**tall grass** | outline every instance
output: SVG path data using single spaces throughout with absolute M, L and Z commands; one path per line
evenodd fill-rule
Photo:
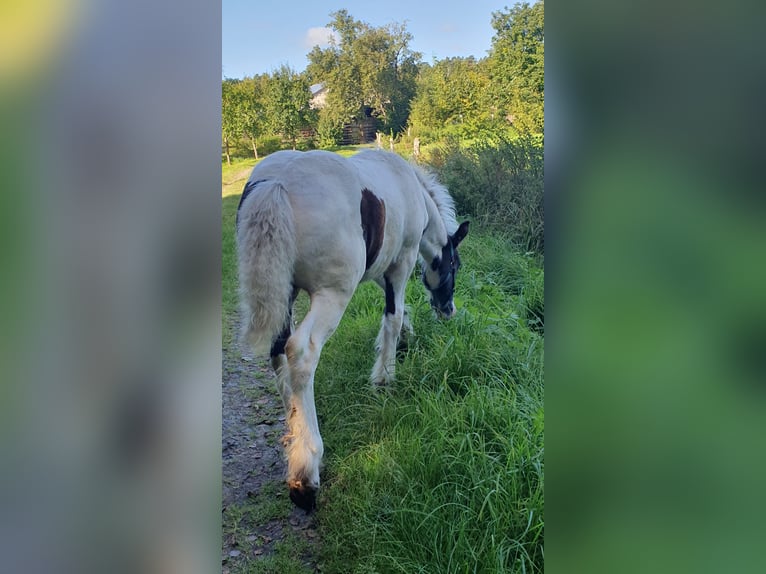
M 457 316 L 447 322 L 435 319 L 423 288 L 416 276 L 408 284 L 407 298 L 416 335 L 398 362 L 395 382 L 388 389 L 374 392 L 367 380 L 375 358 L 374 343 L 384 308 L 384 296 L 375 284 L 360 285 L 337 331 L 323 350 L 316 376 L 316 403 L 325 446 L 325 464 L 317 517 L 321 542 L 319 562 L 324 573 L 542 572 L 544 519 L 543 296 L 544 275 L 537 257 L 514 250 L 511 237 L 474 228 L 461 246 L 462 266 L 456 289 Z M 236 276 L 233 235 L 237 196 L 224 198 L 224 309 L 230 325 L 236 309 Z M 299 299 L 298 317 L 305 308 L 305 299 Z M 224 339 L 231 343 L 231 333 L 224 330 Z
M 465 147 L 456 140 L 449 140 L 440 147 L 432 148 L 429 153 L 430 162 L 437 170 L 443 183 L 449 188 L 459 211 L 471 215 L 484 226 L 505 233 L 519 249 L 542 252 L 544 247 L 543 191 L 544 187 L 544 155 L 542 145 L 529 136 L 510 140 L 501 138 L 496 141 L 482 140 Z
M 322 560 L 327 572 L 542 572 L 543 512 L 543 341 L 530 322 L 524 291 L 541 289 L 543 275 L 531 259 L 512 253 L 500 238 L 479 234 L 466 240 L 458 292 L 459 314 L 449 322 L 437 322 L 416 279 L 410 282 L 408 295 L 416 337 L 398 365 L 396 381 L 388 391 L 373 393 L 366 379 L 374 359 L 373 343 L 382 312 L 382 295 L 376 286 L 363 286 L 356 294 L 339 329 L 324 350 L 316 378 L 317 403 L 326 451 L 325 488 L 321 497 Z

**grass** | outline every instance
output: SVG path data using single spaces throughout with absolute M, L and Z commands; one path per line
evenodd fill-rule
M 339 327 L 323 351 L 316 377 L 316 403 L 325 445 L 325 465 L 317 519 L 322 542 L 319 560 L 323 573 L 409 572 L 542 572 L 544 520 L 543 295 L 544 274 L 538 257 L 513 251 L 507 238 L 473 229 L 461 247 L 462 266 L 456 293 L 457 315 L 447 323 L 433 317 L 422 286 L 416 277 L 409 282 L 407 295 L 416 336 L 398 362 L 395 382 L 390 389 L 373 393 L 367 380 L 374 361 L 374 343 L 383 310 L 383 294 L 377 286 L 365 283 L 357 291 Z M 233 223 L 238 197 L 224 197 L 224 309 L 229 325 L 236 308 L 236 274 L 233 250 Z M 231 334 L 224 325 L 224 344 L 231 343 Z
M 323 148 L 327 151 L 331 151 L 336 153 L 344 157 L 348 157 L 353 155 L 365 149 L 376 149 L 376 143 L 370 143 L 368 144 L 364 144 L 332 147 L 328 148 Z
M 236 338 L 235 318 L 238 305 L 238 288 L 235 229 L 236 213 L 240 195 L 223 196 L 222 203 L 222 274 L 223 342 L 224 349 L 231 351 L 234 345 Z
M 292 509 L 292 504 L 281 485 L 265 485 L 257 499 L 249 499 L 242 503 L 228 506 L 222 516 L 223 537 L 239 550 L 241 554 L 227 561 L 228 570 L 233 574 L 308 574 L 313 570 L 304 565 L 303 557 L 310 551 L 304 540 L 295 535 L 288 529 L 283 539 L 275 543 L 273 553 L 269 555 L 259 555 L 253 550 L 272 540 L 264 539 L 266 535 L 253 535 L 254 526 L 262 525 L 275 520 L 286 523 Z
M 222 196 L 227 197 L 233 195 L 241 195 L 244 185 L 248 178 L 252 169 L 260 160 L 256 160 L 252 157 L 246 158 L 233 158 L 230 165 L 225 161 L 222 162 Z M 340 155 L 347 157 L 352 155 L 363 149 L 375 149 L 375 144 L 363 144 L 365 145 L 346 146 L 330 149 Z
M 222 196 L 226 197 L 234 195 L 241 195 L 245 183 L 249 177 L 253 167 L 260 161 L 252 158 L 246 159 L 233 159 L 230 166 L 225 162 L 222 163 Z
M 411 281 L 408 294 L 417 338 L 399 363 L 395 385 L 387 393 L 371 393 L 366 379 L 374 359 L 373 341 L 379 324 L 382 296 L 375 285 L 359 289 L 337 332 L 325 348 L 317 374 L 317 406 L 325 439 L 326 457 L 325 489 L 320 500 L 325 570 L 344 573 L 346 564 L 359 564 L 362 572 L 542 572 L 543 510 L 543 338 L 530 327 L 525 292 L 542 283 L 542 274 L 531 259 L 498 248 L 499 238 L 479 234 L 466 239 L 458 291 L 459 314 L 447 323 L 434 320 L 418 281 Z M 501 258 L 504 265 L 492 267 L 486 262 Z

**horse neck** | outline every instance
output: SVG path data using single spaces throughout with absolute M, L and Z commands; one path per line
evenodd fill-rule
M 424 191 L 427 215 L 428 219 L 421 240 L 419 250 L 421 255 L 426 262 L 430 263 L 434 257 L 441 255 L 443 246 L 446 245 L 448 234 L 444 222 L 438 209 L 430 194 Z

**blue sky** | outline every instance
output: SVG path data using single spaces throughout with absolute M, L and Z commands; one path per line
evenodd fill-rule
M 414 37 L 410 48 L 422 53 L 425 61 L 456 56 L 484 57 L 491 46 L 493 31 L 490 23 L 492 12 L 513 4 L 515 0 L 506 3 L 486 0 L 446 0 L 425 2 L 421 0 L 386 0 L 345 2 L 326 0 L 283 0 L 279 2 L 258 2 L 251 0 L 222 0 L 222 55 L 223 77 L 238 78 L 272 71 L 285 62 L 298 71 L 304 70 L 307 64 L 306 55 L 313 45 L 309 38 L 321 38 L 321 29 L 331 20 L 329 14 L 345 7 L 354 18 L 378 27 L 393 22 L 406 22 L 408 30 Z

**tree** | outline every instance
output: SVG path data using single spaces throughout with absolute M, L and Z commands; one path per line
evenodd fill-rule
M 241 91 L 239 102 L 240 125 L 243 135 L 250 139 L 255 159 L 258 159 L 257 141 L 264 133 L 267 128 L 266 113 L 266 96 L 268 92 L 269 77 L 265 75 L 252 78 L 246 78 L 237 86 Z
M 486 126 L 490 115 L 490 107 L 486 101 L 485 94 L 489 87 L 489 79 L 484 61 L 477 62 L 473 57 L 466 58 L 449 58 L 435 62 L 433 66 L 422 66 L 418 81 L 417 94 L 412 103 L 410 123 L 418 134 L 439 137 L 447 133 L 456 133 L 462 135 L 472 134 Z
M 242 93 L 240 87 L 241 80 L 231 79 L 225 79 L 222 83 L 222 131 L 223 141 L 228 164 L 231 164 L 230 153 L 230 144 L 232 139 L 237 137 L 242 132 L 242 119 L 240 111 L 240 102 Z
M 265 107 L 267 123 L 273 132 L 280 134 L 292 144 L 294 150 L 300 130 L 311 122 L 312 111 L 309 105 L 311 94 L 306 76 L 298 74 L 287 65 L 283 65 L 274 72 L 268 84 L 267 91 L 268 95 Z
M 400 132 L 405 128 L 410 110 L 410 103 L 415 94 L 419 55 L 410 51 L 408 45 L 412 37 L 403 24 L 391 24 L 383 28 L 371 28 L 358 38 L 354 48 L 354 53 L 358 59 L 362 90 L 364 95 L 364 104 L 370 107 L 381 121 L 385 131 Z
M 527 4 L 517 4 L 512 8 L 492 13 L 492 25 L 496 32 L 492 42 L 492 47 L 489 59 L 492 84 L 492 96 L 498 103 L 498 111 L 521 130 L 536 133 L 542 133 L 544 128 L 544 2 L 541 0 L 531 6 Z
M 324 49 L 315 46 L 308 55 L 309 65 L 306 72 L 312 81 L 325 83 L 328 93 L 326 105 L 320 115 L 320 121 L 329 128 L 335 129 L 352 120 L 364 117 L 368 109 L 381 122 L 383 131 L 401 132 L 405 127 L 409 114 L 409 104 L 415 93 L 417 70 L 420 54 L 408 49 L 412 36 L 403 24 L 393 24 L 376 28 L 355 19 L 345 10 L 340 10 L 330 15 L 334 18 L 329 24 L 339 38 Z

